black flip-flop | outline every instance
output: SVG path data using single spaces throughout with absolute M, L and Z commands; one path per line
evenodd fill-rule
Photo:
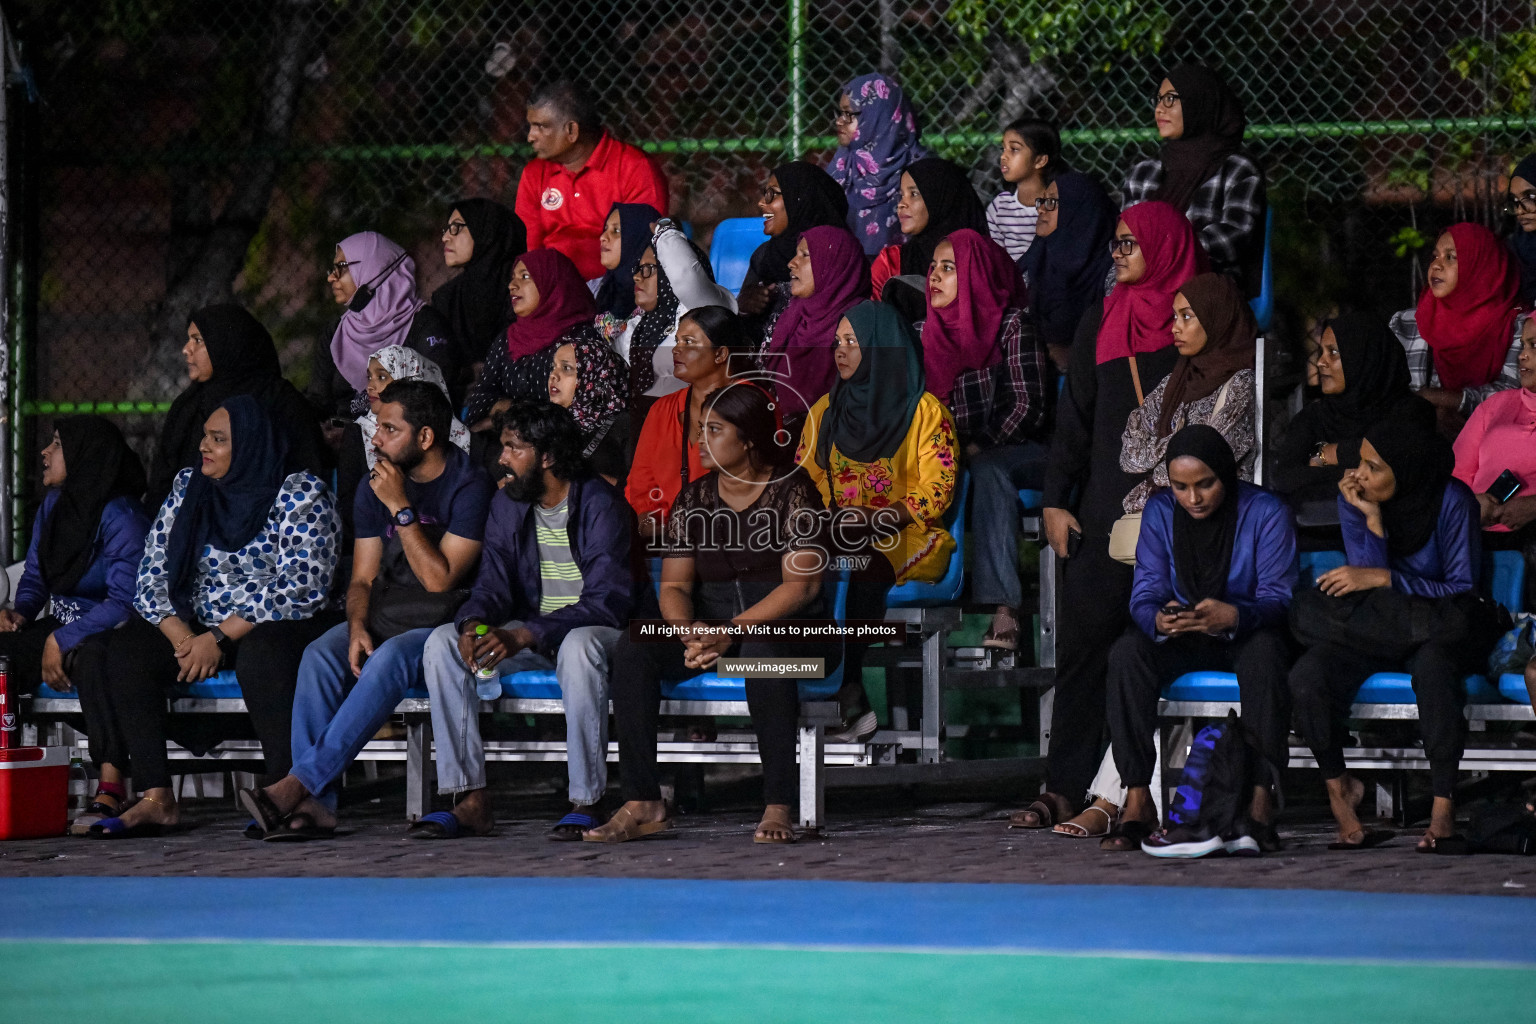
M 118 817 L 112 817 L 91 825 L 86 835 L 93 839 L 111 840 L 145 838 L 157 838 L 172 834 L 189 830 L 191 826 L 183 824 L 168 825 L 152 822 L 147 822 L 136 825 L 127 825 Z
M 1350 843 L 1342 841 L 1330 842 L 1326 848 L 1331 851 L 1354 851 L 1368 849 L 1381 845 L 1396 836 L 1395 832 L 1388 830 L 1363 830 L 1363 837 L 1360 843 Z
M 265 834 L 264 842 L 295 843 L 336 838 L 336 827 L 319 826 L 313 816 L 306 812 L 296 812 L 288 817 L 278 828 Z
M 284 816 L 262 788 L 241 788 L 238 793 L 239 802 L 266 834 L 277 829 L 284 819 Z
M 1456 856 L 1467 855 L 1472 852 L 1469 840 L 1459 832 L 1445 837 L 1438 837 L 1426 836 L 1422 838 L 1429 840 L 1429 846 L 1417 845 L 1415 849 L 1417 853 L 1428 854 L 1436 854 Z

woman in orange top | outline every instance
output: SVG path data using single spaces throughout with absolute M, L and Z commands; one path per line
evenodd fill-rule
M 625 490 L 626 497 L 640 518 L 641 534 L 648 542 L 658 537 L 667 513 L 683 485 L 706 474 L 698 454 L 698 431 L 704 397 L 730 380 L 730 356 L 743 350 L 744 336 L 739 316 L 723 306 L 705 305 L 690 310 L 678 323 L 672 358 L 674 376 L 690 386 L 657 399 L 649 410 L 639 434 Z

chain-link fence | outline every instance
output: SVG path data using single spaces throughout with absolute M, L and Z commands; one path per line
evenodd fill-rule
M 483 194 L 511 204 L 525 154 L 523 102 L 539 78 L 566 72 L 595 87 L 614 133 L 662 156 L 671 179 L 674 209 L 705 243 L 720 218 L 755 213 L 754 195 L 769 166 L 790 156 L 826 154 L 839 84 L 870 69 L 895 73 L 917 105 L 929 147 L 970 165 L 985 195 L 1002 184 L 994 166 L 998 126 L 1025 113 L 1059 120 L 1069 161 L 1116 188 L 1131 162 L 1155 148 L 1150 102 L 1167 66 L 1191 58 L 1219 66 L 1246 102 L 1249 146 L 1269 174 L 1282 337 L 1298 335 L 1302 318 L 1337 299 L 1363 296 L 1385 308 L 1411 304 L 1420 252 L 1443 223 L 1468 218 L 1498 224 L 1503 174 L 1529 141 L 1536 58 L 1536 6 L 1526 0 L 1447 3 L 1412 0 L 857 0 L 739 4 L 710 0 L 104 0 L 99 3 L 18 0 L 9 12 L 40 93 L 27 138 L 31 250 L 16 279 L 24 291 L 14 334 L 21 374 L 14 412 L 34 419 L 82 403 L 144 413 L 173 394 L 184 378 L 177 346 L 190 308 L 235 293 L 273 328 L 292 379 L 305 379 L 310 340 L 336 316 L 322 277 L 335 241 L 356 230 L 379 229 L 414 250 L 424 294 L 447 277 L 436 239 L 454 197 Z M 147 437 L 150 418 L 131 414 L 124 420 Z

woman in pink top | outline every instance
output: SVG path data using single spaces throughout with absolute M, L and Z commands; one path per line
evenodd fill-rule
M 1473 489 L 1480 506 L 1484 545 L 1495 548 L 1519 548 L 1536 538 L 1536 504 L 1536 316 L 1530 316 L 1521 327 L 1518 360 L 1519 388 L 1495 392 L 1478 405 L 1455 441 L 1456 465 L 1454 475 Z M 1520 486 L 1514 495 L 1501 502 L 1494 492 L 1508 492 L 1495 484 L 1507 470 L 1513 474 Z

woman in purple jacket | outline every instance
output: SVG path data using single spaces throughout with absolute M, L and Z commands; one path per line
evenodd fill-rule
M 1165 684 L 1192 671 L 1235 671 L 1245 722 L 1275 766 L 1286 765 L 1289 712 L 1286 672 L 1291 660 L 1285 625 L 1296 573 L 1296 540 L 1290 513 L 1282 499 L 1240 479 L 1232 449 L 1220 433 L 1208 424 L 1186 426 L 1170 437 L 1165 456 L 1171 487 L 1151 497 L 1143 514 L 1130 607 L 1133 624 L 1109 650 L 1107 683 L 1111 752 L 1089 792 L 1096 798 L 1077 823 L 1057 825 L 1057 833 L 1068 835 L 1104 834 L 1089 819 L 1096 808 L 1106 825 L 1119 813 L 1119 824 L 1100 844 L 1106 850 L 1137 850 L 1157 822 L 1150 786 L 1155 762 L 1154 738 L 1158 697 Z M 1268 787 L 1256 787 L 1250 812 L 1254 825 L 1246 834 L 1162 845 L 1160 856 L 1199 856 L 1220 848 L 1252 855 L 1279 847 L 1271 827 L 1272 801 Z
M 1469 487 L 1452 477 L 1454 462 L 1449 444 L 1431 429 L 1385 420 L 1368 429 L 1361 443 L 1359 467 L 1345 473 L 1340 483 L 1339 511 L 1348 564 L 1317 577 L 1318 590 L 1333 597 L 1380 588 L 1439 602 L 1472 594 L 1481 557 L 1478 502 Z M 1310 647 L 1291 670 L 1290 681 L 1299 729 L 1310 744 L 1323 774 L 1339 832 L 1334 848 L 1361 848 L 1376 845 L 1392 833 L 1365 831 L 1357 817 L 1365 785 L 1348 773 L 1342 751 L 1346 731 L 1342 725 L 1357 690 L 1375 672 L 1406 670 L 1411 676 L 1433 795 L 1430 825 L 1417 847 L 1422 853 L 1466 845 L 1442 842 L 1454 836 L 1454 789 L 1466 735 L 1464 676 L 1483 655 L 1462 630 L 1458 636 L 1438 636 L 1422 644 L 1404 661 L 1369 656 L 1342 644 L 1324 643 Z

